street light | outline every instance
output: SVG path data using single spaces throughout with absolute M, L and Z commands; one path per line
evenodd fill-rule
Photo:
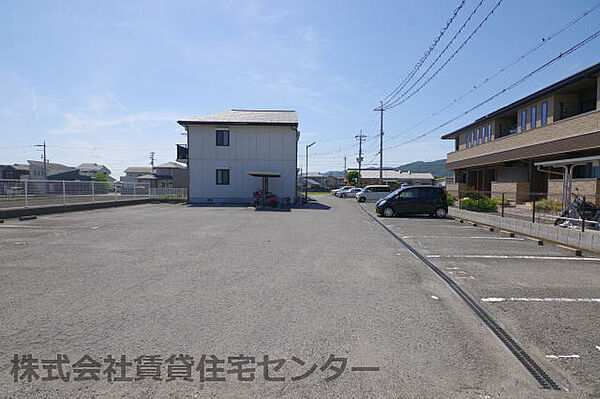
M 306 146 L 306 163 L 305 182 L 305 201 L 308 201 L 308 161 L 309 147 L 310 147 L 316 143 L 317 142 L 312 142 L 311 144 L 307 145 Z

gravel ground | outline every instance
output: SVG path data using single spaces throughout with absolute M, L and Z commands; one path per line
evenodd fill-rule
M 175 204 L 153 204 L 44 216 L 32 221 L 7 220 L 0 228 L 0 397 L 112 397 L 145 398 L 153 397 L 392 398 L 519 398 L 576 397 L 566 393 L 540 390 L 532 377 L 448 287 L 386 232 L 362 213 L 355 202 L 321 194 L 309 208 L 258 212 L 251 208 L 229 207 L 198 207 Z M 231 372 L 235 369 L 233 356 L 253 356 L 258 363 L 264 355 L 285 361 L 279 371 L 272 365 L 270 376 L 283 377 L 285 381 L 265 381 L 263 365 L 252 364 L 243 367 L 256 367 L 253 381 L 239 381 L 236 373 L 220 373 L 226 381 L 200 381 L 200 371 L 192 372 L 192 381 L 166 381 L 167 365 L 163 364 L 161 381 L 147 379 L 128 382 L 107 382 L 107 374 L 99 374 L 100 381 L 58 381 L 13 381 L 11 360 L 14 354 L 47 360 L 66 353 L 71 364 L 65 370 L 72 371 L 73 364 L 86 355 L 106 368 L 105 357 L 125 355 L 133 364 L 126 375 L 136 377 L 135 359 L 143 355 L 160 355 L 164 361 L 172 355 L 189 354 L 197 367 L 203 355 L 214 355 L 226 362 L 220 366 Z M 346 367 L 337 378 L 327 380 L 343 362 L 339 359 L 327 366 L 329 355 L 346 359 Z M 352 371 L 350 367 L 379 367 L 379 371 Z M 294 379 L 314 369 L 306 378 Z M 39 376 L 47 374 L 40 366 Z

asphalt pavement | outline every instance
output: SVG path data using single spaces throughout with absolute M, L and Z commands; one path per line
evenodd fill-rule
M 585 352 L 598 330 L 595 310 L 600 304 L 502 302 L 483 302 L 569 392 L 541 390 L 530 374 L 448 286 L 377 223 L 365 215 L 355 201 L 320 195 L 308 208 L 257 211 L 243 207 L 207 207 L 176 204 L 152 204 L 43 216 L 30 221 L 7 220 L 0 228 L 0 397 L 113 397 L 146 398 L 152 397 L 393 398 L 533 398 L 592 397 L 598 386 L 595 349 Z M 508 262 L 442 257 L 430 259 L 446 268 L 458 267 L 473 279 L 459 279 L 476 298 L 549 295 L 578 296 L 578 292 L 555 293 L 551 290 L 559 275 L 568 281 L 572 273 L 560 274 L 560 261 L 535 270 L 551 273 L 540 291 L 530 292 L 521 287 L 535 282 L 524 277 L 493 282 Z M 446 240 L 422 237 L 411 239 L 426 255 L 466 255 L 454 247 L 461 244 L 456 235 L 477 236 L 489 234 L 448 220 L 397 218 L 383 220 L 405 236 L 453 235 Z M 572 261 L 588 296 L 593 295 L 599 263 Z M 524 251 L 550 251 L 531 242 L 497 240 L 493 245 L 523 246 Z M 562 321 L 577 323 L 563 340 L 550 332 Z M 554 320 L 548 308 L 570 306 L 589 318 L 585 323 L 573 312 L 563 312 Z M 69 377 L 64 382 L 50 365 L 59 353 Z M 580 359 L 544 358 L 548 354 L 560 355 L 573 352 L 581 353 Z M 467 247 L 483 248 L 480 242 L 469 238 Z M 563 366 L 570 360 L 579 361 L 582 368 Z M 125 355 L 123 371 L 113 361 Z M 585 328 L 594 328 L 589 338 L 582 338 Z M 29 354 L 39 368 L 28 368 Z M 547 347 L 545 341 L 554 339 L 556 347 Z M 58 379 L 42 381 L 50 372 Z M 523 270 L 535 262 L 521 261 Z M 119 375 L 133 381 L 114 381 Z

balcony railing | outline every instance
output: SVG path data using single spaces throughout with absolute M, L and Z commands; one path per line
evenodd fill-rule
M 467 159 L 515 149 L 536 144 L 541 144 L 552 141 L 577 136 L 588 133 L 595 132 L 600 130 L 600 110 L 595 110 L 587 113 L 578 115 L 519 133 L 511 134 L 468 148 L 448 153 L 447 156 L 447 163 L 450 163 Z

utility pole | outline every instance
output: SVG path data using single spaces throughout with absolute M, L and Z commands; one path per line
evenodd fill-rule
M 379 109 L 380 113 L 380 149 L 379 153 L 380 157 L 379 174 L 379 184 L 383 184 L 383 137 L 384 133 L 383 128 L 383 101 L 381 101 L 381 104 Z
M 43 144 L 39 145 L 34 145 L 34 147 L 43 147 L 43 155 L 44 173 L 44 180 L 47 180 L 47 163 L 46 144 L 44 139 Z
M 309 148 L 317 142 L 315 142 L 310 143 L 312 144 L 306 145 L 306 160 L 305 187 L 305 201 L 308 201 L 308 164 Z
M 155 152 L 150 152 L 150 162 L 152 169 L 153 172 L 154 170 L 154 164 L 155 156 Z
M 362 132 L 361 128 L 360 134 L 355 136 L 356 140 L 357 138 L 359 142 L 359 155 L 356 160 L 357 160 L 358 164 L 358 172 L 357 185 L 360 186 L 361 165 L 363 160 L 362 153 L 362 142 L 365 141 L 366 137 Z

